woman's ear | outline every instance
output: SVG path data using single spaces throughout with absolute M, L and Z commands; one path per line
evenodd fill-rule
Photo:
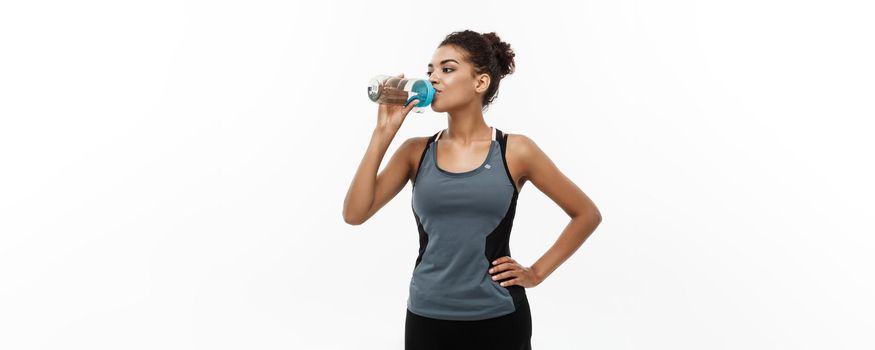
M 475 81 L 475 91 L 478 93 L 483 93 L 488 89 L 490 82 L 491 84 L 491 79 L 489 75 L 484 73 L 485 74 L 480 74 L 476 80 Z

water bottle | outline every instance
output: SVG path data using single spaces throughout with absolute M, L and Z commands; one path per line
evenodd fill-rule
M 378 103 L 406 105 L 415 99 L 419 101 L 412 111 L 416 113 L 424 113 L 424 107 L 430 106 L 436 92 L 430 81 L 426 79 L 408 78 L 400 78 L 396 76 L 382 75 L 377 75 L 370 80 L 368 87 L 368 95 L 371 101 Z

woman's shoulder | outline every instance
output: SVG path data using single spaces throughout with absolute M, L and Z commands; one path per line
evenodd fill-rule
M 515 133 L 503 132 L 506 136 L 506 144 L 507 152 L 512 153 L 516 155 L 522 155 L 531 154 L 531 152 L 537 149 L 537 145 L 533 139 L 528 136 L 524 134 L 519 133 Z
M 546 158 L 546 155 L 532 138 L 527 135 L 520 133 L 504 133 L 507 135 L 506 142 L 505 157 L 510 167 L 517 169 L 525 178 L 534 164 L 540 163 L 542 159 Z
M 432 136 L 415 136 L 406 139 L 403 143 L 401 147 L 405 148 L 412 153 L 414 154 L 418 153 L 415 151 L 423 151 L 425 148 L 429 139 Z
M 404 148 L 408 152 L 410 153 L 409 156 L 417 156 L 421 155 L 424 151 L 430 139 L 437 135 L 438 131 L 436 131 L 430 135 L 426 136 L 419 136 L 411 137 L 405 140 L 400 148 Z
M 428 142 L 432 136 L 417 136 L 415 137 L 411 137 L 405 140 L 403 144 L 399 147 L 399 151 L 403 152 L 403 156 L 407 159 L 407 162 L 410 166 L 409 177 L 411 180 L 415 178 L 419 168 L 421 160 L 423 159 Z
M 403 156 L 408 159 L 408 163 L 414 166 L 418 165 L 420 159 L 425 150 L 428 141 L 431 136 L 414 136 L 406 139 L 398 149 L 399 152 L 403 152 Z

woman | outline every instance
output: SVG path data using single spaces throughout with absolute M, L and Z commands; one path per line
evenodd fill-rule
M 344 221 L 356 226 L 369 219 L 402 189 L 409 179 L 412 183 L 412 207 L 419 233 L 420 247 L 410 284 L 405 330 L 405 349 L 531 349 L 532 320 L 525 289 L 537 286 L 574 252 L 601 222 L 601 215 L 590 199 L 560 171 L 532 140 L 521 134 L 506 134 L 484 122 L 483 112 L 495 98 L 501 79 L 514 71 L 513 50 L 494 33 L 481 34 L 468 30 L 449 34 L 435 52 L 427 74 L 437 93 L 431 105 L 434 111 L 448 113 L 448 127 L 429 137 L 409 138 L 398 148 L 383 171 L 375 177 L 384 154 L 416 100 L 406 106 L 380 104 L 377 123 L 368 148 L 351 184 L 344 202 Z M 571 221 L 554 245 L 532 266 L 522 265 L 510 256 L 509 239 L 519 191 L 528 180 L 570 215 Z

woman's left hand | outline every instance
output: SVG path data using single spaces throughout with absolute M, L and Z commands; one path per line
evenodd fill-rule
M 492 262 L 492 266 L 489 270 L 489 274 L 493 274 L 492 280 L 500 280 L 511 277 L 515 278 L 503 282 L 499 285 L 506 287 L 512 285 L 518 285 L 526 288 L 530 288 L 536 286 L 542 282 L 542 279 L 529 267 L 522 266 L 509 256 L 503 256 Z

